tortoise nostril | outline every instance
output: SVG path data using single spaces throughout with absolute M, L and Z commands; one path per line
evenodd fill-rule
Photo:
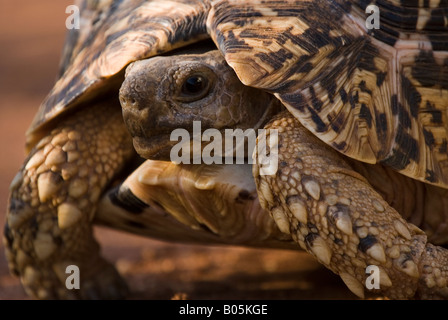
M 119 100 L 122 107 L 123 108 L 127 109 L 130 108 L 134 109 L 135 108 L 140 109 L 139 106 L 139 104 L 136 98 L 131 96 L 132 95 L 120 95 Z

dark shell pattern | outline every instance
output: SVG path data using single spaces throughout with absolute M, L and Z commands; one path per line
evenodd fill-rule
M 133 61 L 150 57 L 211 37 L 244 84 L 265 90 L 274 94 L 303 125 L 323 141 L 347 156 L 369 163 L 383 163 L 412 178 L 444 187 L 448 186 L 448 0 L 331 0 L 275 0 L 269 1 L 229 0 L 185 0 L 169 1 L 107 0 L 89 1 L 80 1 L 82 28 L 69 33 L 63 57 L 60 78 L 42 105 L 28 133 L 30 143 L 47 122 L 88 99 Z M 373 4 L 379 8 L 380 29 L 367 29 L 365 22 L 371 13 L 366 13 L 366 7 Z

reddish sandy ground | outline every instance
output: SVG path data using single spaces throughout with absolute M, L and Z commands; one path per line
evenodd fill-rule
M 180 294 L 189 299 L 349 299 L 354 298 L 339 278 L 319 265 L 307 253 L 239 248 L 194 246 L 166 243 L 100 228 L 96 231 L 105 255 L 115 263 L 128 282 L 132 291 L 130 299 L 170 299 Z M 65 31 L 66 7 L 72 2 L 65 0 L 24 0 L 18 1 L 0 0 L 0 151 L 0 227 L 3 231 L 4 216 L 7 202 L 9 184 L 24 159 L 24 134 L 38 106 L 52 86 L 56 74 Z M 3 244 L 0 244 L 0 299 L 27 299 L 18 279 L 10 276 L 5 262 Z

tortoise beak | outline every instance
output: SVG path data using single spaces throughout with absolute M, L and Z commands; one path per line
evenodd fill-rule
M 157 89 L 158 85 L 145 64 L 145 61 L 137 61 L 128 66 L 126 70 L 126 78 L 120 89 L 119 96 L 120 103 L 122 108 L 123 118 L 128 130 L 133 138 L 134 146 L 139 155 L 147 159 L 152 159 L 165 160 L 169 158 L 169 149 L 172 145 L 170 138 L 171 129 L 167 126 L 160 123 L 164 118 L 164 111 L 166 109 L 157 97 Z

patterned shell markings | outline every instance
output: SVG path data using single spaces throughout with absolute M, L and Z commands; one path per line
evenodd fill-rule
M 207 23 L 209 31 L 230 64 L 245 84 L 264 89 L 274 93 L 300 121 L 306 127 L 322 140 L 346 155 L 365 162 L 386 164 L 406 175 L 425 182 L 448 187 L 448 118 L 448 1 L 339 1 L 316 0 L 284 1 L 254 1 L 245 3 L 235 0 L 214 1 Z M 380 6 L 381 25 L 379 30 L 365 28 L 366 13 L 364 8 L 371 3 Z

